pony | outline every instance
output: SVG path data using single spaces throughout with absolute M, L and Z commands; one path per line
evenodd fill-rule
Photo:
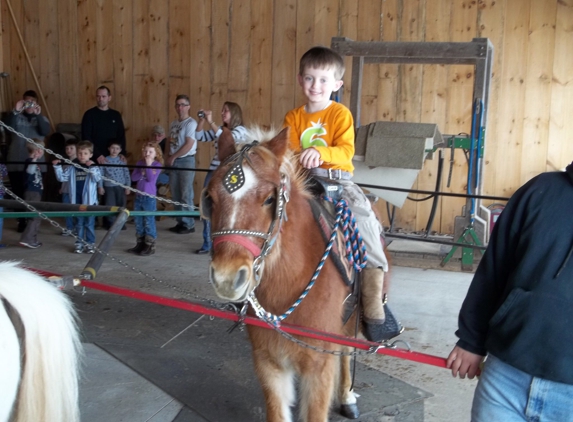
M 78 373 L 81 348 L 77 326 L 77 317 L 68 298 L 55 287 L 33 272 L 23 269 L 13 262 L 0 262 L 0 422 L 33 422 L 37 421 L 52 422 L 79 422 L 78 393 Z
M 311 289 L 303 300 L 299 302 L 299 297 L 311 280 L 325 251 L 326 243 L 312 214 L 310 203 L 313 197 L 309 190 L 305 173 L 293 152 L 289 150 L 288 129 L 263 142 L 229 148 L 226 132 L 219 138 L 219 152 L 222 164 L 214 173 L 201 198 L 201 217 L 211 219 L 213 248 L 209 272 L 210 282 L 221 299 L 232 302 L 250 301 L 258 310 L 249 309 L 249 314 L 283 315 L 294 303 L 300 302 L 285 320 L 289 323 L 342 335 L 355 335 L 356 318 L 355 311 L 345 325 L 343 321 L 343 308 L 350 291 L 332 260 L 327 258 Z M 355 419 L 359 416 L 356 397 L 351 389 L 350 356 L 321 353 L 317 348 L 337 353 L 350 351 L 347 347 L 320 340 L 306 338 L 302 341 L 312 347 L 302 347 L 286 338 L 276 331 L 249 325 L 247 329 L 252 348 L 255 371 L 262 387 L 266 405 L 267 422 L 292 421 L 291 408 L 295 402 L 295 379 L 298 379 L 299 415 L 304 422 L 327 421 L 331 403 L 339 402 L 343 416 Z M 263 139 L 264 135 L 259 132 L 256 139 Z

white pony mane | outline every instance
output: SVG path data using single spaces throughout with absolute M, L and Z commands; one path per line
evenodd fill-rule
M 246 128 L 245 141 L 244 143 L 248 143 L 249 144 L 255 141 L 264 142 L 270 140 L 276 136 L 280 132 L 273 126 L 266 130 L 263 126 L 255 125 L 250 127 Z
M 18 313 L 25 328 L 25 363 L 19 389 L 19 398 L 11 420 L 18 421 L 63 421 L 70 422 L 79 421 L 78 398 L 78 379 L 81 344 L 76 326 L 76 315 L 69 298 L 38 275 L 21 267 L 16 262 L 0 262 L 0 293 Z M 8 357 L 0 353 L 0 388 L 3 381 L 2 377 L 7 373 L 6 364 L 11 364 L 19 368 L 19 355 L 16 362 L 7 362 Z M 5 412 L 10 412 L 10 408 L 0 396 L 0 420 L 4 420 Z M 11 325 L 3 324 L 0 339 L 6 339 L 6 327 L 15 330 Z M 20 347 L 16 335 L 10 335 L 17 349 Z M 0 316 L 6 319 L 7 315 L 0 303 Z M 0 340 L 0 352 L 5 344 Z

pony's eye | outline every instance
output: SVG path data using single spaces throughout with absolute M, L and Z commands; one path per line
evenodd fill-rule
M 270 205 L 274 202 L 274 198 L 273 196 L 269 196 L 264 202 L 264 205 Z

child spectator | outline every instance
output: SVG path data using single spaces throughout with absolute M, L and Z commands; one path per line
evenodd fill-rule
M 8 175 L 7 168 L 4 164 L 0 164 L 0 199 L 4 199 L 5 189 L 3 181 L 7 176 Z M 3 218 L 0 218 L 0 241 L 1 241 L 3 229 Z M 6 247 L 6 245 L 0 243 L 0 248 Z M 0 213 L 4 212 L 3 211 L 3 207 L 0 207 Z
M 363 329 L 365 336 L 372 341 L 381 341 L 394 337 L 400 333 L 401 329 L 398 324 L 390 328 L 385 325 L 386 316 L 382 300 L 383 290 L 384 272 L 388 271 L 388 264 L 380 240 L 383 229 L 376 217 L 368 200 L 360 188 L 352 182 L 355 130 L 352 114 L 345 106 L 330 99 L 333 92 L 337 91 L 343 84 L 344 62 L 339 54 L 327 47 L 313 47 L 302 56 L 299 68 L 298 81 L 307 100 L 306 104 L 287 113 L 283 125 L 290 128 L 290 146 L 295 151 L 300 152 L 300 163 L 315 176 L 330 178 L 343 186 L 342 198 L 347 202 L 353 213 L 368 252 L 367 266 L 362 276 L 362 301 L 364 310 Z M 394 320 L 389 317 L 389 322 Z
M 29 201 L 41 201 L 43 190 L 43 183 L 41 170 L 39 165 L 37 164 L 43 156 L 44 152 L 43 148 L 44 144 L 42 140 L 34 139 L 37 145 L 30 143 L 26 145 L 28 152 L 28 158 L 26 160 L 25 169 L 27 177 L 25 183 L 24 200 Z M 41 217 L 35 217 L 27 224 L 26 228 L 22 234 L 20 240 L 20 245 L 33 249 L 40 248 L 43 244 L 37 241 L 37 235 L 41 221 Z
M 105 158 L 106 164 L 120 165 L 122 167 L 103 167 L 101 172 L 104 177 L 114 180 L 117 184 L 107 180 L 103 181 L 103 188 L 98 188 L 100 194 L 105 194 L 105 206 L 112 206 L 125 207 L 126 203 L 126 195 L 129 195 L 130 190 L 118 185 L 131 186 L 131 181 L 129 171 L 124 160 L 119 156 L 122 150 L 119 141 L 113 140 L 109 142 L 108 150 L 110 155 Z M 110 216 L 104 219 L 104 228 L 108 230 L 115 221 L 116 216 Z M 122 230 L 127 229 L 123 225 Z
M 59 165 L 61 160 L 54 160 L 53 163 L 57 179 L 61 182 L 69 181 L 69 190 L 70 200 L 72 204 L 97 205 L 98 201 L 97 191 L 98 183 L 101 179 L 101 175 L 100 170 L 97 166 L 93 166 L 94 162 L 91 159 L 93 155 L 93 144 L 88 141 L 82 141 L 77 144 L 77 161 L 84 169 L 79 169 L 71 165 L 64 168 Z M 75 245 L 75 253 L 94 253 L 95 233 L 94 229 L 95 220 L 94 216 L 83 216 L 76 219 L 76 228 L 77 237 Z
M 74 161 L 77 157 L 77 151 L 76 149 L 78 141 L 75 139 L 70 139 L 65 142 L 65 152 L 69 160 Z M 66 230 L 62 232 L 61 236 L 70 236 L 74 231 L 75 226 L 74 217 L 65 217 Z M 62 182 L 62 184 L 60 191 L 62 195 L 62 203 L 69 204 L 71 203 L 70 199 L 69 190 L 69 182 Z
M 246 140 L 246 130 L 243 124 L 242 111 L 240 106 L 237 103 L 226 101 L 222 108 L 221 114 L 223 125 L 220 127 L 216 125 L 213 119 L 213 114 L 211 110 L 200 110 L 198 113 L 199 121 L 195 137 L 198 142 L 214 142 L 216 152 L 210 164 L 209 171 L 204 182 L 204 187 L 206 187 L 210 180 L 213 172 L 220 165 L 220 161 L 218 155 L 218 139 L 222 132 L 222 127 L 226 127 L 230 129 L 235 143 Z M 195 251 L 198 254 L 206 254 L 210 252 L 212 246 L 210 230 L 210 220 L 203 220 L 203 244 L 201 248 Z M 209 129 L 203 130 L 204 122 L 208 122 Z
M 155 168 L 163 166 L 163 157 L 158 145 L 150 142 L 144 145 L 142 149 L 142 159 L 137 162 L 137 166 L 147 166 L 147 168 L 138 168 L 134 169 L 131 176 L 131 180 L 137 183 L 137 190 L 156 196 L 157 189 L 156 185 L 161 169 Z M 155 253 L 155 246 L 157 235 L 155 220 L 154 216 L 139 216 L 135 217 L 136 237 L 136 246 L 127 251 L 133 253 L 143 256 L 151 255 Z M 156 211 L 156 198 L 144 195 L 138 193 L 135 198 L 134 211 Z
M 164 128 L 160 125 L 155 125 L 152 129 L 149 143 L 150 142 L 159 145 L 160 151 L 164 151 L 165 145 L 165 141 L 166 137 Z M 161 172 L 157 180 L 157 185 L 167 185 L 169 182 L 169 175 L 165 172 Z M 159 193 L 161 194 L 161 189 Z

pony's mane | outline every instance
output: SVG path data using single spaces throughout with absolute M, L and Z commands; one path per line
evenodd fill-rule
M 299 164 L 299 154 L 294 152 L 288 147 L 281 165 L 280 171 L 288 175 L 292 186 L 296 188 L 305 195 L 310 195 L 307 188 L 308 172 Z M 281 131 L 272 126 L 269 130 L 260 126 L 257 125 L 247 128 L 243 143 L 237 144 L 237 150 L 240 150 L 241 145 L 248 144 L 257 141 L 262 143 L 272 139 Z M 264 148 L 259 148 L 260 155 L 266 163 L 272 159 L 272 155 L 268 149 Z

